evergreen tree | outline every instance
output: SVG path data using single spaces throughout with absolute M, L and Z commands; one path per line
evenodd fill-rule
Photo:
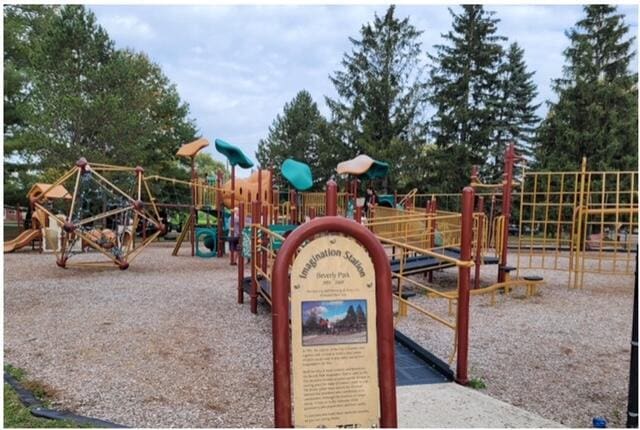
M 493 18 L 494 12 L 488 12 L 480 5 L 464 5 L 461 14 L 456 14 L 449 8 L 453 21 L 453 29 L 442 36 L 448 44 L 435 45 L 436 55 L 430 55 L 433 65 L 430 75 L 432 93 L 430 99 L 436 110 L 432 123 L 434 139 L 440 152 L 431 158 L 434 172 L 433 183 L 440 184 L 441 189 L 456 192 L 469 183 L 469 176 L 472 164 L 482 165 L 481 173 L 488 174 L 494 161 L 488 158 L 492 152 L 493 137 L 497 128 L 495 117 L 500 101 L 500 85 L 498 69 L 504 52 L 500 44 L 506 38 L 496 35 L 498 19 Z
M 549 111 L 540 128 L 538 136 L 537 157 L 542 168 L 552 170 L 578 170 L 582 157 L 587 157 L 590 170 L 637 170 L 638 135 L 637 74 L 630 73 L 629 64 L 635 53 L 632 48 L 634 38 L 628 37 L 628 28 L 615 6 L 601 5 L 584 6 L 585 16 L 567 34 L 571 44 L 564 52 L 566 61 L 563 78 L 555 80 L 554 88 L 559 100 L 555 103 L 549 103 Z
M 426 122 L 423 117 L 426 98 L 426 84 L 422 78 L 422 68 L 420 63 L 421 43 L 417 41 L 421 33 L 409 22 L 409 18 L 400 19 L 395 16 L 395 7 L 391 5 L 382 18 L 376 14 L 373 23 L 364 24 L 360 31 L 361 39 L 350 38 L 353 48 L 351 53 L 345 53 L 342 62 L 343 70 L 337 71 L 330 78 L 339 97 L 335 99 L 327 97 L 326 101 L 332 113 L 332 123 L 340 140 L 347 150 L 347 159 L 363 153 L 375 159 L 388 162 L 391 167 L 387 181 L 390 188 L 407 188 L 409 183 L 416 180 L 414 168 L 424 141 Z
M 361 305 L 358 305 L 356 311 L 356 317 L 357 322 L 356 325 L 360 328 L 365 327 L 366 325 L 366 316 L 363 310 Z
M 5 179 L 22 192 L 12 197 L 24 201 L 24 194 L 33 182 L 53 180 L 83 155 L 90 161 L 114 164 L 142 165 L 150 172 L 168 169 L 175 165 L 175 153 L 182 143 L 195 139 L 195 125 L 187 118 L 188 106 L 182 103 L 174 85 L 170 83 L 159 67 L 142 54 L 124 50 L 117 50 L 106 32 L 98 25 L 94 14 L 82 6 L 58 7 L 11 6 L 5 9 L 5 20 L 24 24 L 10 26 L 12 46 L 8 60 L 21 60 L 21 81 L 19 95 L 11 99 L 21 120 L 10 125 L 5 121 L 5 138 L 8 142 L 5 158 Z
M 535 113 L 540 104 L 534 104 L 534 100 L 538 93 L 536 86 L 532 79 L 534 72 L 527 72 L 527 68 L 523 58 L 525 51 L 513 42 L 509 47 L 505 60 L 499 69 L 500 97 L 501 97 L 496 118 L 498 122 L 493 150 L 494 165 L 496 169 L 492 175 L 493 179 L 498 179 L 503 169 L 502 160 L 506 143 L 511 142 L 515 143 L 517 153 L 531 160 L 533 153 L 532 147 L 536 129 L 540 119 Z
M 302 90 L 289 102 L 285 104 L 282 115 L 278 114 L 269 128 L 269 132 L 266 138 L 259 141 L 256 157 L 260 164 L 265 168 L 273 166 L 278 170 L 285 159 L 290 158 L 310 164 L 315 184 L 324 184 L 333 173 L 342 153 L 330 145 L 333 141 L 328 123 L 321 113 L 307 90 Z

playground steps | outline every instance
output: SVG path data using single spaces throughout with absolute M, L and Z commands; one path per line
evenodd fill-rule
M 491 397 L 477 390 L 461 386 L 455 383 L 438 383 L 417 385 L 397 386 L 398 425 L 402 428 L 560 428 L 560 424 Z
M 453 267 L 454 263 L 446 263 L 435 257 L 421 255 L 407 258 L 404 263 L 403 270 L 405 272 L 417 273 L 448 267 Z M 445 256 L 458 259 L 460 258 L 460 250 L 457 248 L 447 248 L 441 253 Z M 401 263 L 399 259 L 391 259 L 390 264 L 392 272 L 397 273 L 400 271 Z M 490 256 L 483 256 L 483 264 L 498 264 L 498 258 Z

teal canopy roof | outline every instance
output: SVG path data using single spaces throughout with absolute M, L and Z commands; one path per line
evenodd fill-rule
M 370 168 L 364 173 L 359 177 L 365 179 L 379 179 L 383 178 L 387 176 L 389 167 L 388 163 L 374 160 Z
M 313 179 L 310 167 L 306 164 L 292 159 L 286 159 L 281 166 L 281 174 L 297 191 L 304 191 L 310 189 L 313 185 Z
M 215 139 L 215 146 L 217 151 L 225 155 L 231 165 L 234 166 L 238 165 L 242 168 L 250 168 L 254 166 L 253 162 L 243 153 L 241 149 L 223 140 L 219 139 Z

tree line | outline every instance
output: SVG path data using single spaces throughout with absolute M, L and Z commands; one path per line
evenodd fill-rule
M 104 163 L 129 166 L 142 165 L 147 171 L 185 179 L 189 178 L 187 162 L 174 156 L 180 145 L 198 138 L 196 124 L 189 116 L 189 106 L 181 100 L 175 86 L 146 54 L 126 49 L 117 49 L 105 30 L 97 24 L 95 15 L 83 6 L 5 5 L 4 11 L 4 204 L 26 204 L 26 191 L 36 182 L 53 182 L 81 156 Z M 223 166 L 206 153 L 197 159 L 201 171 L 213 173 Z
M 584 16 L 566 34 L 570 45 L 564 50 L 565 64 L 562 77 L 552 82 L 557 102 L 547 101 L 548 113 L 544 119 L 537 116 L 537 88 L 532 78 L 535 73 L 526 66 L 524 50 L 515 42 L 511 43 L 497 31 L 500 19 L 480 5 L 464 5 L 458 13 L 451 9 L 452 27 L 432 49 L 425 52 L 419 39 L 422 32 L 406 18 L 398 18 L 394 6 L 361 27 L 359 37 L 350 39 L 352 50 L 344 54 L 341 69 L 328 76 L 339 97 L 324 97 L 331 116 L 324 118 L 307 90 L 300 91 L 274 120 L 266 137 L 259 142 L 256 157 L 262 166 L 279 165 L 289 157 L 311 164 L 318 187 L 334 174 L 337 163 L 363 153 L 390 164 L 390 173 L 384 186 L 389 190 L 405 191 L 415 187 L 422 191 L 457 192 L 468 183 L 471 166 L 478 165 L 485 181 L 499 181 L 502 173 L 502 156 L 506 143 L 512 141 L 531 166 L 543 170 L 569 171 L 578 169 L 581 158 L 586 156 L 592 170 L 635 170 L 637 165 L 637 81 L 637 73 L 630 73 L 629 64 L 635 53 L 628 26 L 615 7 L 604 5 L 584 6 Z
M 582 155 L 588 157 L 590 168 L 600 170 L 633 170 L 637 164 L 637 73 L 630 73 L 629 65 L 635 53 L 627 24 L 614 6 L 592 5 L 584 7 L 584 17 L 566 32 L 568 38 L 563 75 L 552 83 L 558 101 L 549 103 L 546 118 L 537 118 L 536 88 L 522 48 L 499 34 L 496 14 L 476 5 L 465 5 L 457 13 L 451 9 L 452 27 L 432 48 L 425 50 L 419 40 L 422 33 L 406 18 L 398 18 L 394 6 L 361 27 L 358 37 L 350 38 L 352 49 L 343 55 L 340 69 L 328 76 L 338 96 L 324 98 L 331 116 L 324 118 L 308 91 L 300 91 L 274 120 L 266 137 L 259 142 L 256 157 L 262 167 L 279 166 L 288 156 L 311 164 L 318 188 L 335 172 L 336 164 L 363 152 L 392 166 L 385 186 L 390 190 L 458 191 L 467 184 L 471 164 L 480 165 L 483 177 L 490 181 L 499 180 L 501 155 L 506 141 L 515 141 L 518 148 L 538 169 L 577 170 Z M 198 138 L 197 126 L 175 86 L 146 54 L 128 49 L 118 49 L 90 10 L 80 5 L 4 5 L 4 197 L 7 204 L 26 203 L 25 192 L 36 182 L 52 182 L 80 156 L 106 163 L 144 166 L 148 172 L 187 179 L 189 165 L 173 156 L 181 144 Z M 212 173 L 223 167 L 204 153 L 197 162 L 202 171 Z

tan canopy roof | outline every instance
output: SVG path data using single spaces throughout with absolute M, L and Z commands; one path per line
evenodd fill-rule
M 176 154 L 178 156 L 188 157 L 192 157 L 196 155 L 199 151 L 208 146 L 209 144 L 208 140 L 202 138 L 186 144 L 185 144 L 180 148 Z
M 43 192 L 47 191 L 45 197 L 51 199 L 71 199 L 72 197 L 70 193 L 66 190 L 64 186 L 58 185 L 50 189 L 51 184 L 43 183 L 35 183 L 32 187 L 27 195 L 28 198 L 35 197 L 39 197 Z

